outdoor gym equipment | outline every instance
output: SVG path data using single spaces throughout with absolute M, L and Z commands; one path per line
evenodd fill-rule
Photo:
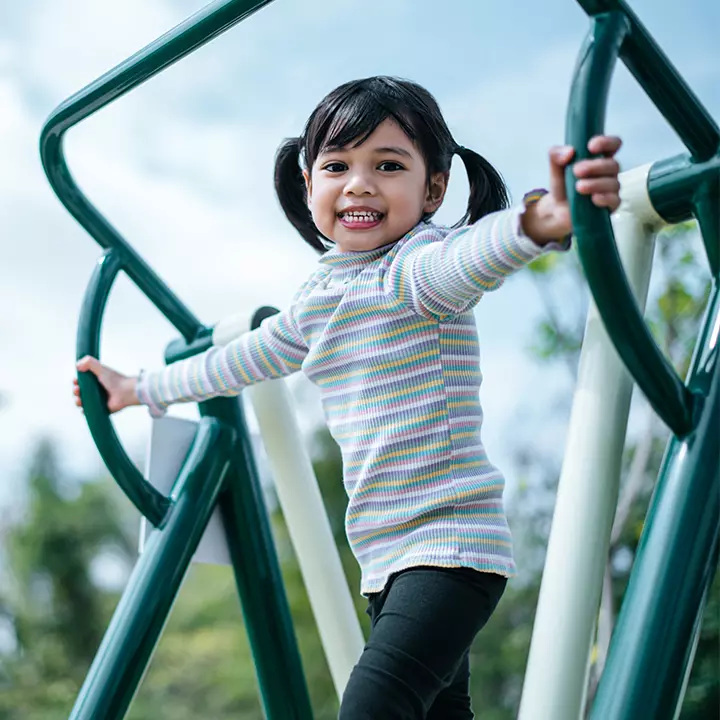
M 521 710 L 524 720 L 577 720 L 583 708 L 585 676 L 617 493 L 617 479 L 631 385 L 617 356 L 672 432 L 592 713 L 595 720 L 672 719 L 681 700 L 706 597 L 717 564 L 720 493 L 718 442 L 720 435 L 720 375 L 717 370 L 720 315 L 717 284 L 720 271 L 720 133 L 716 124 L 623 0 L 578 0 L 592 24 L 579 58 L 568 110 L 567 139 L 584 158 L 589 138 L 602 131 L 611 75 L 620 57 L 690 151 L 625 175 L 628 189 L 615 226 L 632 282 L 625 275 L 608 213 L 576 193 L 570 175 L 568 189 L 578 248 L 596 306 L 590 312 L 568 447 L 548 553 Z M 155 529 L 150 534 L 71 714 L 75 720 L 114 720 L 124 716 L 142 678 L 182 580 L 215 506 L 222 516 L 265 711 L 269 720 L 310 719 L 312 712 L 241 405 L 236 399 L 220 398 L 204 402 L 194 442 L 169 496 L 157 491 L 134 466 L 116 437 L 98 381 L 89 372 L 78 377 L 87 421 L 98 450 L 116 482 Z M 166 348 L 168 364 L 205 350 L 213 344 L 213 329 L 198 320 L 78 189 L 65 161 L 62 142 L 65 131 L 264 6 L 271 0 L 223 0 L 212 3 L 62 103 L 49 117 L 41 133 L 41 159 L 49 181 L 61 202 L 104 250 L 88 287 L 78 329 L 77 355 L 99 355 L 99 337 L 106 300 L 116 276 L 123 271 L 176 328 L 182 338 Z M 695 217 L 701 229 L 713 283 L 687 382 L 681 381 L 653 341 L 640 313 L 647 289 L 654 234 L 663 222 L 677 222 Z M 345 615 L 353 642 L 332 651 L 330 631 L 323 638 L 339 695 L 358 641 L 357 626 Z M 581 476 L 600 462 L 599 476 Z

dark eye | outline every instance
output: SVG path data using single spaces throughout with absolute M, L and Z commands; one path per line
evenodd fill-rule
M 337 173 L 342 172 L 348 168 L 344 163 L 338 162 L 330 162 L 321 169 L 333 173 Z
M 404 167 L 398 163 L 393 161 L 386 161 L 381 163 L 378 167 L 378 169 L 384 172 L 394 172 L 405 169 Z

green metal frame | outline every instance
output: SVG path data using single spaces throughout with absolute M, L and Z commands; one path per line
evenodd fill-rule
M 720 431 L 720 374 L 717 367 L 720 318 L 718 253 L 720 249 L 720 132 L 714 121 L 623 0 L 578 0 L 592 18 L 590 32 L 580 53 L 567 115 L 567 143 L 576 148 L 579 160 L 590 156 L 587 146 L 590 137 L 603 132 L 607 97 L 614 65 L 620 57 L 682 140 L 691 154 L 656 163 L 651 170 L 647 187 L 654 206 L 667 220 L 677 222 L 694 216 L 699 222 L 714 284 L 686 384 L 682 382 L 651 337 L 627 283 L 617 251 L 608 212 L 594 206 L 589 198 L 576 192 L 571 168 L 567 177 L 568 193 L 581 261 L 595 301 L 609 335 L 626 366 L 654 408 L 674 434 L 669 443 L 651 503 L 629 583 L 591 715 L 596 720 L 674 719 L 701 620 L 707 590 L 716 570 L 720 524 L 720 464 L 718 454 Z
M 579 252 L 596 304 L 618 352 L 649 401 L 673 432 L 656 489 L 592 715 L 599 720 L 674 717 L 707 590 L 717 564 L 720 492 L 716 438 L 720 436 L 720 380 L 717 366 L 720 311 L 718 280 L 720 257 L 720 135 L 716 124 L 623 0 L 577 0 L 591 18 L 591 30 L 580 54 L 568 110 L 567 141 L 578 150 L 577 160 L 588 156 L 587 140 L 602 131 L 612 71 L 620 57 L 687 146 L 689 154 L 654 164 L 649 177 L 649 193 L 658 212 L 671 222 L 697 217 L 704 239 L 714 286 L 687 383 L 683 383 L 652 340 L 624 277 L 608 214 L 577 193 L 569 170 L 567 184 Z M 104 462 L 127 496 L 155 527 L 120 602 L 71 715 L 79 720 L 123 718 L 139 685 L 192 556 L 216 503 L 222 514 L 266 716 L 271 720 L 313 717 L 241 404 L 225 397 L 200 404 L 202 418 L 195 442 L 168 498 L 147 483 L 120 444 L 107 411 L 103 391 L 91 374 L 80 374 L 79 381 L 89 427 Z M 211 4 L 61 104 L 51 115 L 41 133 L 41 159 L 51 186 L 70 213 L 105 250 L 91 279 L 80 316 L 77 355 L 99 355 L 99 336 L 106 300 L 119 271 L 124 271 L 182 335 L 165 351 L 168 364 L 208 348 L 212 332 L 191 313 L 80 191 L 70 173 L 63 154 L 62 139 L 68 129 L 261 8 L 272 0 L 223 0 Z
M 70 717 L 79 720 L 111 720 L 124 717 L 149 662 L 193 554 L 215 506 L 220 506 L 266 717 L 270 720 L 310 719 L 312 712 L 286 596 L 243 412 L 237 400 L 223 397 L 201 405 L 202 418 L 193 446 L 168 498 L 147 483 L 122 448 L 109 417 L 103 390 L 92 375 L 85 372 L 78 377 L 89 428 L 107 468 L 137 509 L 155 526 L 146 549 L 138 561 Z M 231 0 L 211 4 L 61 104 L 48 119 L 41 134 L 41 159 L 50 184 L 65 207 L 106 251 L 98 263 L 83 302 L 78 332 L 77 356 L 99 355 L 99 337 L 106 300 L 118 273 L 122 270 L 181 333 L 185 355 L 201 351 L 211 343 L 211 329 L 202 324 L 85 197 L 70 174 L 63 153 L 63 136 L 68 129 L 267 4 L 269 0 Z M 169 348 L 168 361 L 176 360 Z

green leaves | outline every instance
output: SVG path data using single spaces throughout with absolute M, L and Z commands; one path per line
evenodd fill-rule
M 543 320 L 537 326 L 535 334 L 535 342 L 530 346 L 530 350 L 542 360 L 554 360 L 561 355 L 568 355 L 575 356 L 581 350 L 582 338 L 578 335 L 561 330 L 554 322 Z

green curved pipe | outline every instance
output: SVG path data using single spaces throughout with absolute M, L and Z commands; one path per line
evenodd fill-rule
M 692 429 L 694 421 L 694 398 L 656 345 L 639 310 L 626 278 L 615 242 L 609 212 L 594 205 L 590 197 L 579 194 L 575 188 L 575 177 L 571 165 L 566 172 L 566 185 L 579 254 L 590 289 L 608 333 L 621 358 L 654 409 L 677 436 L 684 436 Z M 586 145 L 592 137 L 603 133 L 608 93 L 612 74 L 620 48 L 631 28 L 628 19 L 619 11 L 595 17 L 575 72 L 567 116 L 566 143 L 576 148 L 576 161 L 592 157 Z
M 91 372 L 78 373 L 78 380 L 85 416 L 93 439 L 108 470 L 123 491 L 140 512 L 155 526 L 161 525 L 170 504 L 169 500 L 145 479 L 128 456 L 115 432 L 107 407 L 107 395 L 95 376 Z M 105 253 L 98 262 L 85 294 L 79 319 L 76 348 L 78 360 L 87 355 L 99 358 L 100 333 L 105 306 L 114 281 L 123 264 L 117 252 L 110 250 Z

